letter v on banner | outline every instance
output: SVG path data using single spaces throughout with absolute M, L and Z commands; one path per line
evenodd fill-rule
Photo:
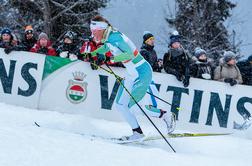
M 111 110 L 112 108 L 113 103 L 115 99 L 120 84 L 116 81 L 115 81 L 110 97 L 109 96 L 108 78 L 108 76 L 100 75 L 99 75 L 100 80 L 101 96 L 101 106 L 104 110 L 105 109 Z

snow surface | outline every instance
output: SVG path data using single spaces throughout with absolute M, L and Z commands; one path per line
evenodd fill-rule
M 127 166 L 131 165 L 144 166 L 162 165 L 183 166 L 193 165 L 194 166 L 251 166 L 252 160 L 251 156 L 252 148 L 252 131 L 251 129 L 244 132 L 240 132 L 229 136 L 205 137 L 183 138 L 174 138 L 168 139 L 177 152 L 175 155 L 171 150 L 166 143 L 162 140 L 147 142 L 143 145 L 121 145 L 113 143 L 100 139 L 93 139 L 87 135 L 97 135 L 105 137 L 118 137 L 126 134 L 130 134 L 130 130 L 127 124 L 122 122 L 112 122 L 99 119 L 95 119 L 81 115 L 64 114 L 50 111 L 39 111 L 0 103 L 0 166 L 81 166 L 85 165 L 94 166 Z M 145 133 L 152 132 L 151 126 L 144 125 Z M 39 123 L 41 127 L 34 126 L 34 121 Z

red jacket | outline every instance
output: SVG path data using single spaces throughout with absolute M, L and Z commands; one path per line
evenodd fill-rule
M 81 54 L 93 52 L 94 51 L 102 45 L 103 44 L 98 44 L 93 41 L 87 41 L 85 42 L 84 42 L 80 50 L 80 52 Z M 105 56 L 107 57 L 111 57 L 112 55 L 112 54 L 109 50 L 106 54 L 105 52 Z M 109 61 L 108 64 L 111 65 L 117 64 L 114 62 Z M 84 57 L 83 60 L 85 61 L 89 61 L 89 58 L 88 57 Z M 96 59 L 97 61 L 97 57 L 93 57 L 95 61 Z
M 84 42 L 80 50 L 80 54 L 83 55 L 86 53 L 88 53 L 92 52 L 97 49 L 97 46 L 95 42 L 91 41 L 88 41 Z M 85 57 L 85 56 L 81 59 L 84 61 L 89 61 L 89 57 Z M 93 58 L 96 60 L 96 57 Z
M 52 46 L 50 41 L 49 40 L 46 47 L 41 47 L 40 42 L 39 44 L 39 40 L 30 50 L 30 52 L 32 52 L 44 54 L 52 56 L 56 56 L 57 55 L 56 51 Z

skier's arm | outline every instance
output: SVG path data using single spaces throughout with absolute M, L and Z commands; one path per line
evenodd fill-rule
M 91 51 L 91 56 L 94 57 L 98 54 L 96 53 L 101 54 L 105 56 L 105 53 L 109 51 L 110 51 L 110 50 L 106 44 L 103 45 L 92 52 Z
M 115 62 L 122 62 L 127 61 L 131 59 L 132 59 L 131 56 L 131 54 L 130 54 L 126 52 L 127 53 L 123 53 L 116 56 L 115 55 L 113 59 L 114 61 Z
M 114 62 L 124 62 L 130 60 L 134 57 L 134 54 L 132 49 L 129 45 L 128 43 L 127 43 L 123 40 L 116 40 L 115 42 L 114 40 L 115 46 L 115 47 L 119 49 L 120 51 L 120 53 L 116 55 L 115 54 L 113 58 Z

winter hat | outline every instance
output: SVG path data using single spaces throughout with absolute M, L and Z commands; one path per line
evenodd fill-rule
M 180 39 L 181 37 L 178 32 L 178 30 L 177 32 L 176 30 L 172 32 L 170 38 L 170 45 L 169 43 L 170 47 L 173 43 L 178 42 L 180 43 L 182 41 Z
M 143 43 L 145 43 L 150 39 L 154 39 L 154 37 L 152 33 L 148 31 L 144 31 L 143 38 Z
M 235 53 L 231 51 L 225 51 L 224 54 L 224 60 L 226 63 L 233 59 L 237 58 L 236 57 Z
M 41 32 L 38 38 L 39 41 L 40 39 L 45 38 L 47 40 L 49 40 L 48 35 L 46 33 L 42 32 Z
M 31 25 L 29 25 L 25 27 L 25 32 L 26 34 L 33 33 L 33 29 Z
M 195 57 L 199 58 L 201 55 L 205 54 L 206 56 L 206 51 L 203 49 L 199 47 L 196 47 L 194 51 L 194 53 Z
M 4 28 L 1 32 L 1 37 L 3 34 L 7 34 L 11 36 L 12 34 L 11 30 L 7 28 Z
M 64 36 L 64 39 L 67 38 L 71 39 L 73 42 L 75 35 L 75 33 L 71 31 L 67 31 Z
M 171 36 L 170 39 L 170 47 L 173 43 L 178 42 L 180 43 L 181 42 L 180 37 L 181 36 Z

